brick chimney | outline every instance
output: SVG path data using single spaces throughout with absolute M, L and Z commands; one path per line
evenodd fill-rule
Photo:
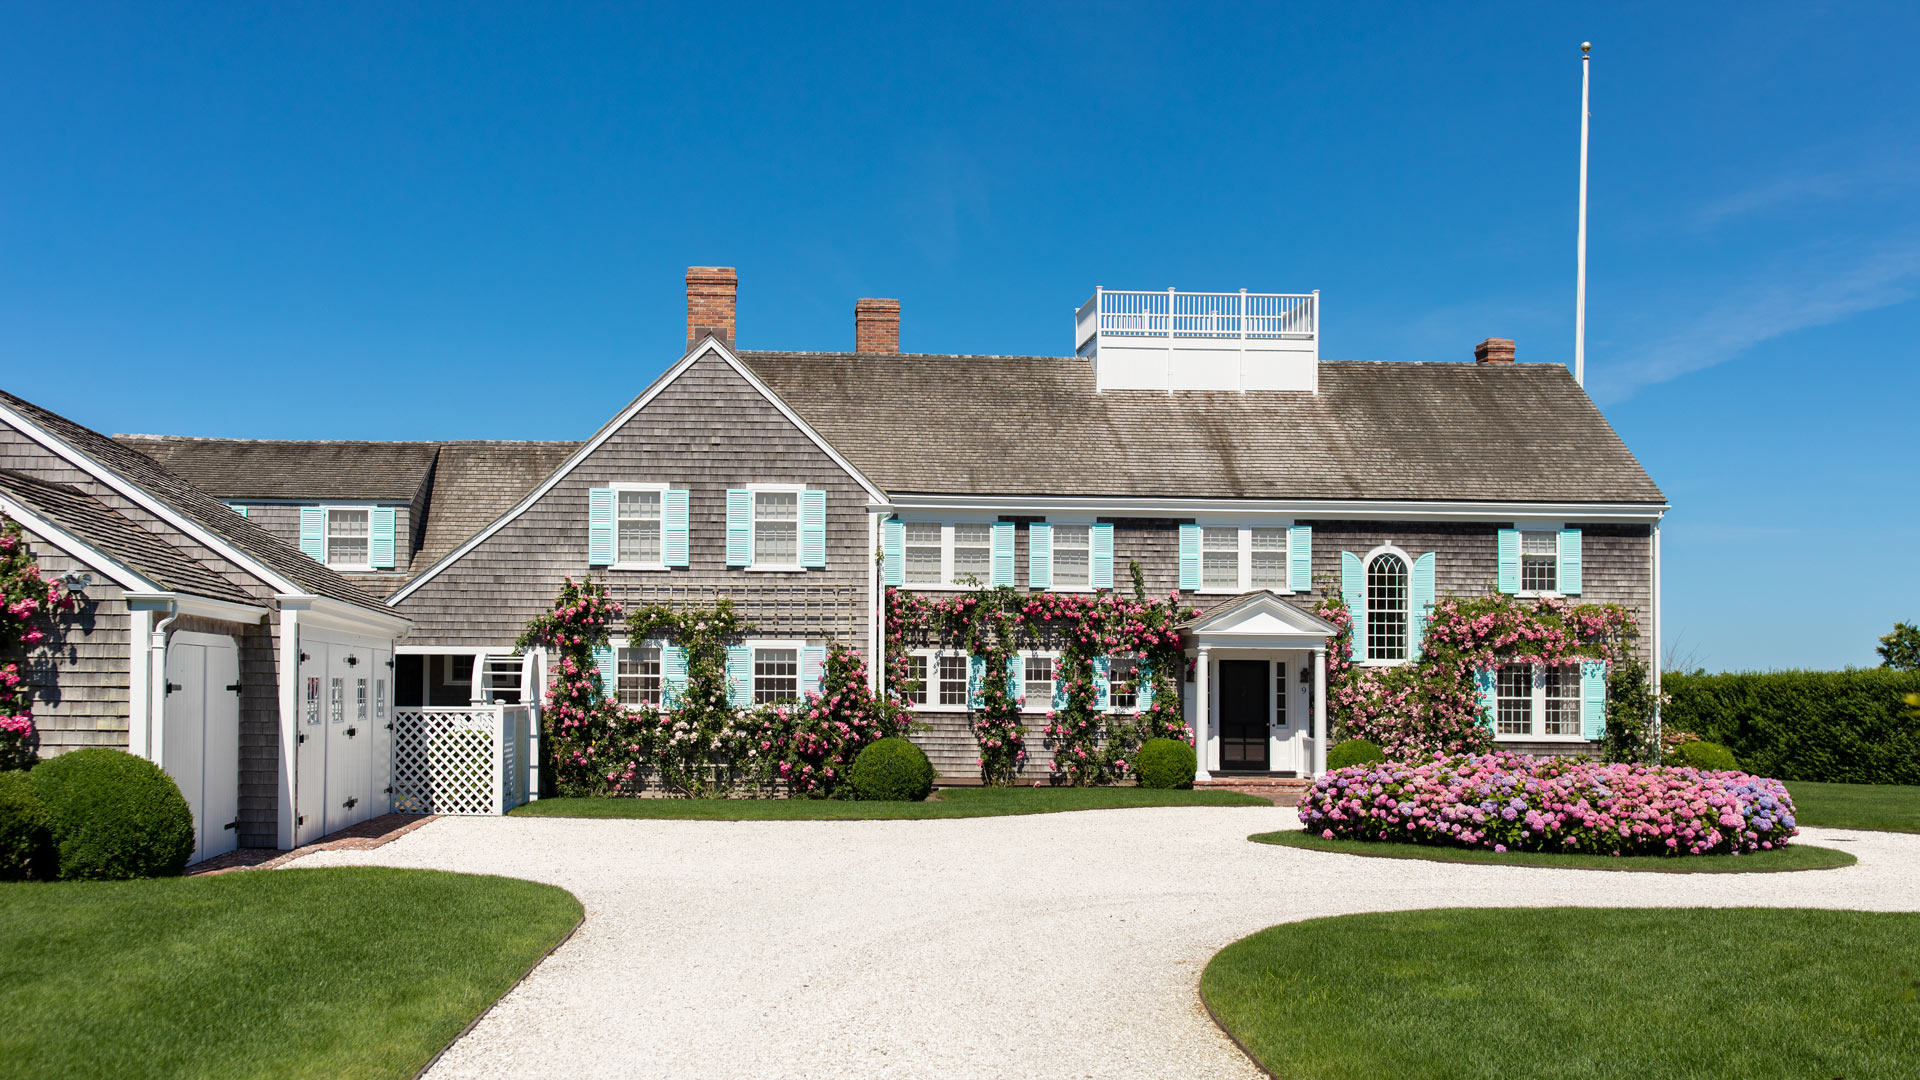
M 730 348 L 734 347 L 737 294 L 737 272 L 731 267 L 696 267 L 688 267 L 686 278 L 687 302 L 687 346 L 689 350 L 710 332 Z
M 1506 363 L 1515 363 L 1515 342 L 1511 339 L 1488 338 L 1476 346 L 1474 352 L 1476 363 L 1483 364 Z
M 856 301 L 855 311 L 856 331 L 856 351 L 862 353 L 899 354 L 899 335 L 900 302 L 896 299 L 864 298 Z

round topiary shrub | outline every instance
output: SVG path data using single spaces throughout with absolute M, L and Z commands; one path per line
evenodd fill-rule
M 935 778 L 935 771 L 923 750 L 905 738 L 887 737 L 871 743 L 859 752 L 848 774 L 848 783 L 856 799 L 867 801 L 923 801 L 931 792 Z
M 1166 789 L 1183 789 L 1192 787 L 1197 768 L 1197 759 L 1194 749 L 1181 740 L 1166 738 L 1156 738 L 1147 741 L 1135 756 L 1134 771 L 1140 785 L 1145 788 Z
M 72 751 L 39 763 L 29 774 L 47 810 L 60 879 L 120 879 L 178 875 L 195 847 L 192 813 L 173 780 L 155 764 L 117 749 L 98 747 Z
M 1327 752 L 1326 769 L 1331 770 L 1385 761 L 1385 755 L 1377 745 L 1364 739 L 1349 739 L 1338 744 Z
M 1725 745 L 1703 740 L 1695 740 L 1680 744 L 1675 753 L 1681 764 L 1703 770 L 1738 771 L 1740 766 L 1734 754 Z
M 25 771 L 0 771 L 0 880 L 48 879 L 54 876 L 55 867 L 47 812 L 34 784 Z

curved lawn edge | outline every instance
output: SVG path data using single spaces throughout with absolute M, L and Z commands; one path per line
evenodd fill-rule
M 867 802 L 831 799 L 690 799 L 613 797 L 541 799 L 513 809 L 510 816 L 583 818 L 754 821 L 785 820 L 910 820 L 1014 816 L 1083 811 L 1154 807 L 1216 806 L 1272 806 L 1269 800 L 1239 792 L 1215 790 L 1151 789 L 1134 787 L 1046 788 L 953 787 L 940 789 L 925 802 Z
M 1456 863 L 1602 871 L 1687 874 L 1696 873 L 1762 873 L 1836 869 L 1854 865 L 1859 860 L 1849 852 L 1809 845 L 1792 844 L 1770 850 L 1741 855 L 1672 856 L 1616 856 L 1527 852 L 1496 852 L 1484 849 L 1446 847 L 1322 837 L 1302 830 L 1285 830 L 1250 835 L 1251 842 L 1369 858 L 1410 859 Z

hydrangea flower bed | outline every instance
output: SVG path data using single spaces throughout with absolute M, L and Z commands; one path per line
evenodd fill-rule
M 1304 827 L 1325 837 L 1507 850 L 1618 855 L 1697 855 L 1746 853 L 1778 847 L 1798 832 L 1791 798 L 1782 782 L 1738 772 L 1630 764 L 1610 764 L 1567 758 L 1534 758 L 1505 752 L 1439 759 L 1419 764 L 1385 762 L 1331 771 L 1320 777 L 1304 796 L 1298 810 Z

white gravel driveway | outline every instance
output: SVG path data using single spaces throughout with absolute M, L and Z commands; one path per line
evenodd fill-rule
M 580 897 L 588 913 L 579 931 L 439 1060 L 430 1077 L 951 1078 L 1260 1077 L 1209 1019 L 1197 999 L 1198 974 L 1219 947 L 1273 923 L 1341 913 L 1443 906 L 1556 905 L 1796 906 L 1920 910 L 1920 836 L 1808 829 L 1802 841 L 1853 850 L 1861 864 L 1837 871 L 1734 875 L 1676 875 L 1487 867 L 1343 856 L 1247 843 L 1248 833 L 1297 826 L 1291 809 L 1218 807 L 1114 810 L 1018 817 L 894 822 L 730 822 L 442 818 L 378 850 L 317 852 L 294 865 L 388 865 L 510 875 L 560 885 Z

